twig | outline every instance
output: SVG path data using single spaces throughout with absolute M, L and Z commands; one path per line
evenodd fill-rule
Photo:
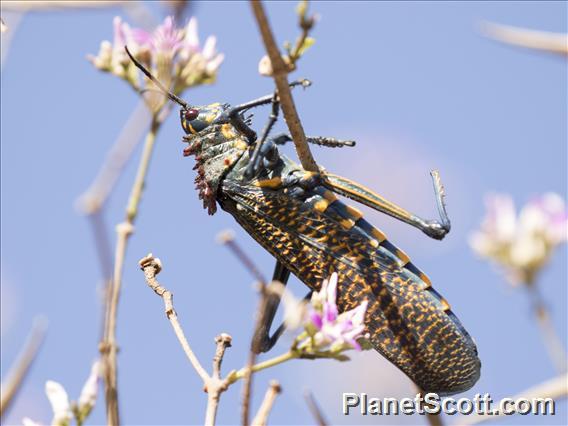
M 230 335 L 223 333 L 215 338 L 217 346 L 215 356 L 213 360 L 213 375 L 205 382 L 206 390 L 208 393 L 208 401 L 205 420 L 205 425 L 214 425 L 221 393 L 225 391 L 228 387 L 228 381 L 221 379 L 220 373 L 221 365 L 224 355 L 226 349 L 231 346 L 232 339 Z
M 301 53 L 305 43 L 308 38 L 310 32 L 315 24 L 316 18 L 315 16 L 307 18 L 308 1 L 304 0 L 300 2 L 298 7 L 299 11 L 299 26 L 302 32 L 298 39 L 297 38 L 296 44 L 293 49 L 289 53 L 289 57 L 292 69 L 296 69 L 296 63 L 301 56 Z
M 284 353 L 275 357 L 258 363 L 253 365 L 250 369 L 253 373 L 267 369 L 283 363 L 293 359 L 302 358 L 302 354 L 297 351 L 290 350 L 290 351 Z M 245 378 L 249 368 L 248 366 L 237 371 L 233 371 L 228 374 L 227 378 L 229 381 L 229 385 L 241 379 Z
M 252 367 L 256 362 L 258 352 L 254 346 L 256 334 L 259 329 L 266 303 L 266 281 L 260 271 L 246 253 L 235 240 L 232 231 L 224 231 L 218 235 L 219 242 L 226 245 L 251 274 L 259 283 L 261 296 L 257 313 L 251 346 L 243 379 L 243 389 L 241 417 L 241 422 L 243 426 L 249 425 L 250 411 L 250 402 L 252 390 Z
M 155 117 L 146 138 L 142 155 L 135 180 L 131 192 L 127 207 L 125 221 L 116 226 L 117 238 L 112 285 L 109 292 L 109 303 L 107 321 L 105 325 L 104 340 L 101 344 L 101 350 L 105 364 L 104 375 L 106 387 L 107 419 L 108 423 L 114 425 L 119 424 L 117 385 L 117 356 L 116 327 L 117 312 L 127 245 L 129 237 L 134 231 L 134 224 L 137 214 L 156 138 L 161 122 Z
M 216 337 L 217 348 L 213 360 L 213 371 L 211 377 L 205 370 L 192 350 L 186 338 L 182 328 L 178 320 L 177 315 L 173 306 L 173 294 L 164 287 L 156 280 L 155 276 L 161 271 L 162 267 L 160 260 L 149 254 L 138 262 L 144 273 L 148 286 L 158 295 L 164 300 L 166 315 L 169 320 L 180 343 L 188 359 L 204 383 L 204 389 L 208 394 L 208 400 L 206 412 L 205 425 L 215 425 L 216 415 L 221 394 L 226 391 L 230 384 L 234 382 L 229 379 L 230 375 L 224 379 L 221 378 L 221 365 L 226 349 L 231 346 L 231 336 L 227 334 L 223 333 Z
M 319 170 L 307 143 L 303 127 L 301 123 L 292 97 L 287 78 L 288 68 L 285 63 L 277 46 L 261 1 L 257 0 L 251 0 L 250 3 L 254 14 L 265 46 L 272 65 L 273 75 L 277 89 L 283 113 L 289 130 L 293 139 L 298 156 L 303 167 L 306 171 L 318 172 Z
M 260 271 L 246 253 L 239 245 L 235 240 L 234 235 L 231 230 L 225 230 L 218 234 L 217 239 L 219 243 L 226 245 L 237 258 L 245 267 L 251 274 L 259 283 L 267 283 L 264 277 Z
M 258 307 L 250 350 L 243 378 L 243 389 L 241 417 L 241 422 L 243 426 L 249 425 L 250 411 L 250 404 L 252 389 L 252 367 L 256 362 L 258 350 L 255 346 L 257 333 L 260 328 L 263 318 L 262 314 L 265 310 L 267 298 L 266 285 L 266 281 L 259 269 L 235 240 L 232 231 L 224 231 L 218 235 L 218 240 L 223 244 L 225 244 L 258 282 L 260 287 L 259 291 L 261 296 Z
M 510 398 L 516 400 L 521 398 L 531 400 L 534 398 L 551 398 L 556 401 L 559 398 L 566 398 L 568 395 L 568 374 L 562 374 L 552 379 L 532 387 Z M 469 425 L 478 424 L 486 421 L 493 420 L 506 414 L 502 411 L 497 414 L 487 415 L 475 414 L 467 416 L 460 416 L 458 422 L 455 424 L 464 425 Z
M 426 411 L 425 416 L 427 421 L 430 426 L 443 426 L 442 418 L 440 414 L 435 414 L 427 412 Z M 425 392 L 419 388 L 417 387 L 416 386 L 417 391 L 421 394 L 422 397 L 424 397 Z M 420 407 L 422 410 L 426 404 L 425 403 L 423 399 Z
M 483 22 L 481 25 L 481 32 L 488 37 L 507 44 L 532 49 L 568 56 L 568 35 L 566 34 L 548 32 L 531 30 L 523 28 L 492 23 L 490 22 Z
M 160 272 L 162 267 L 160 260 L 150 254 L 140 260 L 139 264 L 144 273 L 148 285 L 158 296 L 162 297 L 164 302 L 166 315 L 171 324 L 178 339 L 188 359 L 203 381 L 207 382 L 209 378 L 208 374 L 202 366 L 192 350 L 184 334 L 173 305 L 173 294 L 160 284 L 155 277 Z
M 267 424 L 269 416 L 277 396 L 282 390 L 280 385 L 276 380 L 272 380 L 269 385 L 269 387 L 266 392 L 264 399 L 260 406 L 258 411 L 252 422 L 252 425 L 257 426 L 264 426 Z
M 0 416 L 4 416 L 11 404 L 15 396 L 19 390 L 31 366 L 38 354 L 45 337 L 47 329 L 47 320 L 43 318 L 36 318 L 33 323 L 32 328 L 28 336 L 25 344 L 14 365 L 10 370 L 5 381 L 1 385 L 0 410 Z
M 567 370 L 567 354 L 559 337 L 556 333 L 553 326 L 549 312 L 539 292 L 538 284 L 535 282 L 530 282 L 525 286 L 532 300 L 533 310 L 540 328 L 542 336 L 550 357 L 554 364 L 558 373 L 565 373 Z
M 241 421 L 243 426 L 248 426 L 250 415 L 250 406 L 252 390 L 253 374 L 253 367 L 256 363 L 258 352 L 256 337 L 257 333 L 261 326 L 267 302 L 267 296 L 266 285 L 264 281 L 260 281 L 260 299 L 255 320 L 255 324 L 251 341 L 250 349 L 244 376 L 243 379 L 243 389 L 242 416 Z
M 91 216 L 102 209 L 115 187 L 118 180 L 142 137 L 145 130 L 152 120 L 144 101 L 140 100 L 123 127 L 116 141 L 108 153 L 97 175 L 89 187 L 77 200 L 77 207 L 84 213 Z
M 316 421 L 319 426 L 326 426 L 328 423 L 324 417 L 318 404 L 313 395 L 310 391 L 306 390 L 303 394 L 309 409 Z

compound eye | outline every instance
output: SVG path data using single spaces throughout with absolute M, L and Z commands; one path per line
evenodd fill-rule
M 184 116 L 185 120 L 190 121 L 191 121 L 197 118 L 199 114 L 199 112 L 197 109 L 193 109 L 193 108 L 185 111 Z

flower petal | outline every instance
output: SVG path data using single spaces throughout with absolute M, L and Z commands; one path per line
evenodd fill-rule
M 101 365 L 100 361 L 95 361 L 92 366 L 90 374 L 85 383 L 83 387 L 78 401 L 78 405 L 80 410 L 90 411 L 94 406 L 96 402 L 98 390 L 98 382 L 101 375 Z
M 64 388 L 60 383 L 54 381 L 48 380 L 45 385 L 45 391 L 51 405 L 54 416 L 53 417 L 52 424 L 63 424 L 68 423 L 71 419 L 71 409 L 69 399 L 67 393 Z

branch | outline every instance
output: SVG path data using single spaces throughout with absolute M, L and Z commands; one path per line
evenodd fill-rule
M 261 301 L 259 303 L 253 336 L 251 343 L 247 365 L 244 370 L 243 383 L 242 411 L 241 422 L 243 426 L 247 426 L 249 423 L 250 403 L 252 386 L 252 368 L 256 361 L 258 351 L 254 349 L 255 342 L 255 338 L 261 322 L 266 303 L 266 281 L 259 269 L 235 240 L 232 232 L 228 230 L 218 234 L 218 241 L 227 246 L 251 274 L 260 284 Z
M 243 426 L 249 425 L 250 409 L 250 404 L 252 389 L 252 379 L 253 367 L 256 363 L 258 352 L 256 338 L 264 317 L 263 313 L 265 312 L 267 300 L 266 281 L 259 269 L 235 240 L 231 231 L 224 231 L 218 236 L 218 240 L 223 244 L 225 244 L 258 282 L 261 298 L 258 305 L 257 312 L 249 354 L 246 367 L 244 368 L 243 383 L 242 411 L 241 422 Z
M 490 22 L 483 22 L 481 25 L 481 31 L 485 36 L 504 43 L 516 46 L 543 51 L 568 56 L 568 35 L 566 34 L 531 30 L 523 28 L 492 23 Z
M 173 328 L 177 338 L 185 353 L 188 359 L 205 384 L 209 379 L 209 375 L 202 366 L 188 343 L 173 306 L 173 294 L 160 284 L 155 277 L 161 271 L 162 267 L 160 260 L 150 254 L 140 260 L 139 264 L 144 273 L 148 286 L 159 296 L 163 299 L 165 307 L 165 313 Z
M 328 423 L 323 415 L 319 406 L 313 395 L 310 391 L 305 391 L 304 396 L 309 409 L 316 421 L 319 426 L 326 426 Z
M 558 373 L 565 373 L 567 370 L 567 354 L 564 349 L 561 339 L 555 332 L 549 311 L 540 294 L 538 284 L 535 282 L 531 282 L 525 286 L 531 300 L 533 310 L 540 328 L 541 334 L 550 357 L 554 364 Z
M 118 304 L 120 295 L 124 263 L 128 241 L 134 230 L 134 225 L 145 184 L 147 174 L 155 143 L 157 133 L 161 123 L 155 116 L 145 140 L 143 152 L 127 206 L 125 220 L 116 227 L 117 237 L 112 284 L 108 294 L 108 306 L 103 336 L 100 349 L 104 363 L 105 394 L 107 407 L 107 420 L 109 424 L 119 425 L 119 413 L 117 387 L 117 355 L 118 349 L 116 339 L 116 327 Z
M 278 382 L 274 380 L 272 380 L 269 385 L 269 387 L 266 392 L 264 399 L 256 415 L 253 420 L 252 424 L 255 426 L 265 426 L 267 423 L 269 415 L 273 407 L 277 395 L 281 393 L 282 389 Z
M 562 374 L 552 379 L 532 387 L 510 398 L 514 400 L 525 398 L 530 400 L 534 398 L 551 398 L 555 400 L 559 398 L 566 398 L 568 395 L 568 374 Z M 455 424 L 464 425 L 472 425 L 495 419 L 499 417 L 506 416 L 502 411 L 496 415 L 485 415 L 475 414 L 468 416 L 460 416 L 458 422 Z
M 245 369 L 245 373 L 243 379 L 243 391 L 242 414 L 241 422 L 243 426 L 248 426 L 249 422 L 250 404 L 252 391 L 253 369 L 257 359 L 258 351 L 256 339 L 257 333 L 260 328 L 263 317 L 263 314 L 266 308 L 267 298 L 266 285 L 264 281 L 260 281 L 260 292 L 261 298 L 259 302 L 250 348 L 249 355 Z M 253 424 L 257 426 L 257 424 L 253 419 Z
M 292 70 L 296 70 L 296 63 L 299 59 L 305 49 L 305 45 L 308 40 L 309 33 L 312 29 L 316 21 L 316 16 L 307 17 L 308 1 L 304 0 L 299 3 L 298 9 L 299 19 L 299 26 L 301 30 L 301 34 L 297 40 L 295 46 L 289 53 L 289 57 Z
M 235 240 L 233 232 L 230 230 L 225 230 L 218 234 L 217 239 L 220 244 L 226 245 L 235 256 L 244 266 L 257 281 L 261 283 L 266 283 L 266 279 L 265 279 L 260 271 L 246 253 L 239 245 Z
M 180 324 L 173 306 L 173 294 L 160 284 L 155 278 L 162 268 L 161 261 L 150 254 L 140 260 L 139 264 L 144 273 L 148 286 L 158 295 L 164 300 L 166 316 L 169 320 L 180 343 L 188 359 L 204 383 L 204 389 L 208 394 L 208 400 L 206 412 L 205 425 L 215 425 L 216 415 L 221 394 L 226 391 L 232 382 L 227 378 L 221 379 L 221 365 L 226 349 L 231 346 L 232 339 L 230 335 L 223 333 L 216 337 L 217 348 L 213 360 L 213 372 L 211 376 L 206 372 L 191 348 L 187 340 Z
M 222 380 L 220 371 L 222 362 L 226 349 L 231 346 L 232 339 L 230 335 L 223 333 L 215 338 L 217 346 L 213 362 L 213 374 L 205 382 L 205 388 L 208 393 L 208 402 L 206 412 L 205 425 L 214 425 L 215 421 L 221 393 L 227 389 L 229 385 L 226 380 Z
M 0 416 L 4 415 L 11 404 L 15 396 L 21 387 L 24 380 L 38 354 L 45 337 L 47 329 L 47 321 L 43 318 L 36 318 L 33 323 L 32 328 L 28 336 L 25 344 L 14 365 L 10 370 L 5 381 L 1 386 L 0 409 Z
M 266 50 L 271 62 L 273 70 L 273 76 L 277 89 L 283 113 L 295 145 L 297 153 L 303 168 L 307 171 L 318 172 L 319 169 L 313 157 L 306 141 L 306 137 L 295 106 L 288 83 L 287 75 L 288 69 L 277 46 L 261 1 L 255 0 L 251 0 L 250 3 L 258 25 Z
M 89 187 L 77 200 L 77 208 L 87 215 L 91 216 L 102 209 L 115 187 L 119 178 L 122 174 L 127 163 L 133 155 L 135 149 L 142 138 L 144 131 L 150 123 L 151 117 L 144 101 L 140 100 L 135 108 L 127 120 L 115 142 L 107 154 L 105 159 L 97 175 Z
M 429 426 L 443 426 L 442 418 L 440 414 L 441 413 L 435 414 L 426 412 L 425 415 L 427 421 Z M 415 387 L 417 391 L 421 396 L 422 398 L 419 408 L 423 410 L 426 405 L 427 405 L 424 401 L 424 397 L 425 393 L 420 387 L 416 386 Z

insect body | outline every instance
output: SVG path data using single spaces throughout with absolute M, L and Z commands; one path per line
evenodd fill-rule
M 451 394 L 470 389 L 480 376 L 480 365 L 475 344 L 443 298 L 432 288 L 429 278 L 410 261 L 407 255 L 388 241 L 384 234 L 364 219 L 358 210 L 341 202 L 335 194 L 340 194 L 365 204 L 417 227 L 430 236 L 440 240 L 450 230 L 443 202 L 441 185 L 435 179 L 442 222 L 426 221 L 385 200 L 367 188 L 334 174 L 308 172 L 278 152 L 278 146 L 290 140 L 285 134 L 268 140 L 268 134 L 278 114 L 279 104 L 275 94 L 235 107 L 224 104 L 214 104 L 203 107 L 191 106 L 168 91 L 133 58 L 131 59 L 173 100 L 181 105 L 181 122 L 186 134 L 183 139 L 188 145 L 183 154 L 196 156 L 196 186 L 206 209 L 212 215 L 218 206 L 230 213 L 243 228 L 277 260 L 274 278 L 286 284 L 291 272 L 312 290 L 319 290 L 322 281 L 334 272 L 338 273 L 337 303 L 341 311 L 352 309 L 367 299 L 369 303 L 365 318 L 366 329 L 374 348 L 401 369 L 424 391 Z M 272 301 L 264 314 L 265 326 L 257 332 L 255 349 L 264 352 L 271 348 L 281 333 L 282 327 L 270 338 L 269 331 L 279 301 Z M 263 104 L 272 104 L 271 119 L 259 140 L 243 115 L 246 110 Z M 326 138 L 308 138 L 309 142 L 330 146 L 354 145 L 352 142 Z

